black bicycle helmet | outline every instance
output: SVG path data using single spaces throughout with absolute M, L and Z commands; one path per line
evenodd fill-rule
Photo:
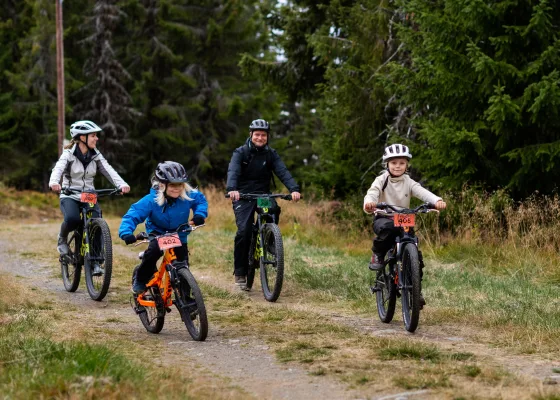
M 268 122 L 263 119 L 257 119 L 253 121 L 252 121 L 249 127 L 251 133 L 252 132 L 257 130 L 269 132 L 270 130 L 270 126 Z
M 170 183 L 186 183 L 188 179 L 186 171 L 184 167 L 179 163 L 171 161 L 166 161 L 157 165 L 155 172 L 155 176 L 158 181 L 165 184 Z

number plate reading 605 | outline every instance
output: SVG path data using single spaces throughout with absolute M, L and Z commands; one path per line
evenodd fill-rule
M 270 198 L 266 197 L 262 197 L 264 198 L 258 198 L 257 201 L 257 206 L 260 208 L 269 208 L 271 207 L 271 203 Z
M 181 246 L 182 244 L 177 233 L 172 235 L 164 236 L 160 237 L 157 239 L 160 250 L 164 251 L 165 250 L 172 248 Z
M 96 204 L 97 202 L 97 194 L 93 193 L 89 193 L 83 192 L 85 193 L 81 193 L 81 197 L 80 201 L 84 203 L 89 203 Z
M 395 214 L 394 217 L 394 225 L 397 227 L 414 227 L 415 225 L 415 214 Z

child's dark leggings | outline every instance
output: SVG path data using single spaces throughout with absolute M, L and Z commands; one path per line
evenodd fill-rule
M 157 240 L 152 240 L 144 253 L 143 258 L 137 271 L 136 280 L 141 283 L 147 283 L 151 279 L 153 274 L 157 271 L 157 262 L 163 255 L 163 251 L 160 250 L 158 245 Z M 168 251 L 174 251 L 178 261 L 186 261 L 188 264 L 188 247 L 186 243 L 183 243 L 183 246 L 174 248 Z
M 400 230 L 399 228 L 395 228 L 393 219 L 386 217 L 380 217 L 375 217 L 373 224 L 373 230 L 376 235 L 373 241 L 372 251 L 379 254 L 383 255 L 387 253 L 394 245 L 396 237 L 399 235 Z

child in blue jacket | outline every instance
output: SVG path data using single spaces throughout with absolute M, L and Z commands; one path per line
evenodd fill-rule
M 208 202 L 202 193 L 195 190 L 187 183 L 187 175 L 183 166 L 179 162 L 167 161 L 158 165 L 155 171 L 153 181 L 154 185 L 149 194 L 133 204 L 123 217 L 119 230 L 119 237 L 125 241 L 127 245 L 133 243 L 137 240 L 134 234 L 137 225 L 145 221 L 146 233 L 159 234 L 174 231 L 182 224 L 189 222 L 190 210 L 194 211 L 190 225 L 203 225 L 208 214 Z M 133 285 L 132 290 L 136 295 L 146 291 L 146 285 L 157 270 L 156 263 L 163 254 L 158 245 L 157 241 L 152 240 L 145 252 L 136 274 L 133 278 Z M 184 246 L 174 249 L 178 261 L 188 261 L 187 233 L 183 232 L 178 234 Z

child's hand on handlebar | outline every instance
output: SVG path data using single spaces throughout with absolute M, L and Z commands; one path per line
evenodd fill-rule
M 291 195 L 292 201 L 297 202 L 301 199 L 301 194 L 298 192 L 292 192 Z
M 61 185 L 57 184 L 54 184 L 50 186 L 51 190 L 58 193 L 61 191 Z
M 435 207 L 437 210 L 441 210 L 446 208 L 446 203 L 442 200 L 438 200 L 435 205 Z
M 126 185 L 125 186 L 121 186 L 120 188 L 123 194 L 128 193 L 130 190 L 130 186 Z
M 371 202 L 369 203 L 364 204 L 364 210 L 368 212 L 372 212 L 374 211 L 376 207 L 376 203 Z
M 122 238 L 128 246 L 129 245 L 135 243 L 137 240 L 136 236 L 132 234 L 127 234 L 129 235 L 124 235 Z

